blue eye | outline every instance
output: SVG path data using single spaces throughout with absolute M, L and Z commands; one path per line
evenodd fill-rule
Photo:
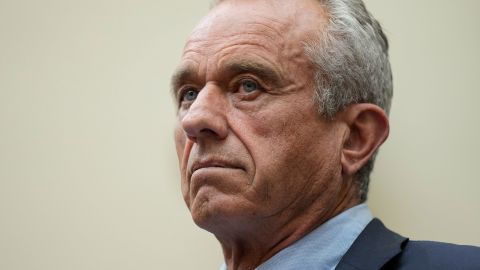
M 247 79 L 241 82 L 242 87 L 245 92 L 250 93 L 255 91 L 258 90 L 258 85 L 255 81 Z
M 197 98 L 198 94 L 198 91 L 194 89 L 190 88 L 189 90 L 185 91 L 182 97 L 182 101 L 193 101 Z

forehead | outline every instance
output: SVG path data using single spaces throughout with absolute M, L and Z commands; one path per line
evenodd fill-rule
M 276 3 L 269 3 L 269 1 L 225 1 L 213 9 L 195 28 L 190 36 L 189 41 L 200 39 L 227 37 L 238 34 L 247 33 L 263 34 L 267 36 L 276 36 L 282 33 L 278 31 L 286 31 L 293 26 L 289 14 L 285 14 L 285 7 L 280 6 Z
M 243 59 L 264 66 L 269 66 L 271 70 L 283 74 L 290 73 L 292 68 L 305 66 L 306 59 L 303 47 L 305 41 L 319 31 L 326 21 L 326 17 L 323 9 L 316 0 L 228 0 L 219 4 L 203 19 L 193 31 L 185 46 L 184 51 L 180 65 L 172 78 L 173 89 L 182 82 L 191 80 L 200 81 L 209 80 L 222 72 L 222 67 L 236 59 Z
M 219 50 L 215 47 L 221 46 L 228 42 L 234 44 L 242 39 L 247 39 L 253 42 L 260 42 L 264 45 L 274 44 L 278 47 L 293 45 L 300 47 L 301 43 L 305 41 L 316 32 L 320 30 L 321 25 L 325 22 L 326 18 L 324 10 L 316 0 L 226 0 L 215 7 L 198 25 L 193 31 L 185 46 L 184 53 L 201 49 L 206 49 Z M 270 50 L 274 48 L 266 48 Z

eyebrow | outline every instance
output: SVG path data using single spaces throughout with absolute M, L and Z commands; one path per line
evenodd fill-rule
M 195 69 L 191 66 L 182 66 L 178 68 L 177 68 L 173 75 L 172 74 L 171 83 L 171 91 L 172 95 L 176 97 L 177 93 L 176 92 L 178 88 L 182 86 L 182 84 L 186 81 L 193 80 L 197 77 L 196 73 L 197 73 Z
M 269 66 L 264 64 L 257 61 L 253 61 L 248 59 L 234 59 L 236 60 L 231 60 L 225 63 L 225 69 L 229 72 L 235 74 L 247 73 L 251 73 L 256 75 L 272 83 L 278 83 L 281 78 L 278 72 L 274 69 Z
M 262 63 L 254 60 L 246 59 L 233 59 L 226 62 L 221 69 L 225 72 L 233 76 L 244 73 L 251 73 L 256 75 L 270 83 L 279 83 L 281 78 L 278 72 L 273 68 L 268 65 Z M 197 71 L 194 67 L 186 65 L 188 66 L 181 66 L 176 70 L 172 76 L 171 81 L 171 92 L 174 97 L 176 97 L 178 88 L 179 88 L 187 81 L 195 81 L 198 77 Z

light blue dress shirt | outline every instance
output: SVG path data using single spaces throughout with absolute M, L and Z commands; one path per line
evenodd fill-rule
M 334 270 L 341 259 L 355 240 L 373 218 L 372 214 L 366 204 L 360 204 L 345 211 L 326 222 L 296 242 L 279 252 L 254 270 Z M 220 270 L 227 270 L 226 264 L 223 264 Z

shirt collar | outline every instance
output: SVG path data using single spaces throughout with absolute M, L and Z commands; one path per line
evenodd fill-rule
M 349 209 L 332 218 L 296 242 L 276 254 L 268 260 L 255 269 L 258 270 L 284 270 L 305 269 L 303 270 L 318 269 L 333 270 L 361 232 L 373 218 L 372 214 L 366 204 L 360 204 Z M 227 270 L 225 263 L 219 270 Z

